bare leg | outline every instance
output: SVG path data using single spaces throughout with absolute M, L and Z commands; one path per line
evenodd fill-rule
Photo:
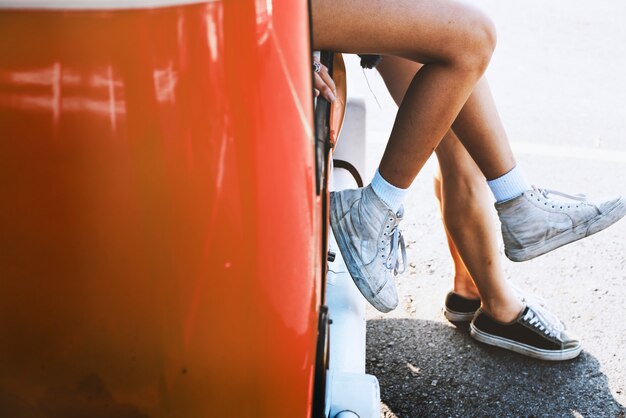
M 513 168 L 516 163 L 504 128 L 502 124 L 486 78 L 482 77 L 478 82 L 473 92 L 453 124 L 452 129 L 461 141 L 486 178 L 490 180 L 501 176 L 503 167 Z M 492 159 L 493 154 L 500 157 L 496 160 Z
M 480 299 L 480 293 L 467 269 L 451 236 L 446 230 L 445 232 L 449 250 L 453 263 L 454 268 L 453 291 L 463 297 L 469 299 Z M 437 174 L 434 178 L 434 192 L 439 204 L 440 210 L 443 218 L 442 191 L 441 171 L 440 173 L 439 169 Z
M 482 173 L 453 132 L 449 131 L 436 150 L 441 169 L 440 183 L 436 181 L 436 193 L 439 198 L 451 253 L 455 266 L 455 291 L 468 298 L 476 296 L 473 280 L 478 288 L 484 309 L 495 318 L 502 321 L 510 321 L 518 315 L 523 306 L 516 294 L 507 282 L 499 262 L 499 254 L 497 248 L 497 234 L 492 218 L 491 196 Z M 487 122 L 480 119 L 485 111 L 495 111 L 492 100 L 482 103 L 486 96 L 490 96 L 489 91 L 482 91 L 487 84 L 483 79 L 461 112 L 464 116 L 465 131 L 483 135 L 491 143 L 507 141 L 506 136 L 493 138 L 493 136 L 502 135 L 504 131 L 496 115 L 489 115 Z M 419 70 L 420 66 L 407 60 L 387 57 L 377 66 L 386 83 L 392 96 L 397 103 L 401 102 L 404 90 L 415 72 Z M 471 124 L 472 118 L 479 118 L 475 126 Z M 499 125 L 492 129 L 489 123 Z
M 492 216 L 493 211 L 492 198 L 482 175 L 474 162 L 451 130 L 436 150 L 441 170 L 441 203 L 444 222 L 446 229 L 456 246 L 470 277 L 474 280 L 481 296 L 483 308 L 496 319 L 505 322 L 515 319 L 524 306 L 507 281 L 500 263 L 500 256 L 497 249 L 497 232 Z M 459 283 L 459 287 L 470 287 Z
M 361 0 L 357 4 L 349 0 L 312 0 L 314 48 L 357 53 L 380 53 L 399 56 L 425 64 L 407 87 L 379 169 L 382 176 L 390 183 L 401 188 L 408 187 L 450 127 L 486 68 L 495 45 L 495 31 L 489 19 L 473 8 L 451 0 L 402 0 L 391 2 L 380 0 Z M 490 154 L 485 171 L 499 175 L 507 173 L 515 164 L 509 151 L 502 154 Z M 483 145 L 493 152 L 502 152 L 509 145 L 494 147 Z

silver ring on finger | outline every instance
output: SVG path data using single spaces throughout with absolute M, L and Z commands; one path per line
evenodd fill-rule
M 316 61 L 313 61 L 312 66 L 313 66 L 313 70 L 315 73 L 319 73 L 321 70 L 321 63 Z

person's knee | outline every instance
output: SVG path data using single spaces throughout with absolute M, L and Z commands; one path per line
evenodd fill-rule
M 467 70 L 482 74 L 486 70 L 496 46 L 497 38 L 496 28 L 492 20 L 488 16 L 481 12 L 476 10 L 471 10 L 464 14 L 459 24 L 455 45 L 456 52 L 453 59 L 455 63 Z

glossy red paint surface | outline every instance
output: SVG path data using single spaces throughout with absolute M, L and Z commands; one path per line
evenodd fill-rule
M 0 417 L 309 417 L 320 297 L 321 202 L 315 193 L 307 3 L 288 0 L 214 2 L 149 10 L 87 11 L 0 11 L 0 341 Z

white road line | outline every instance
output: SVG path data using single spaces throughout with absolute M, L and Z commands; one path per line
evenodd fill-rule
M 511 142 L 512 149 L 516 153 L 542 156 L 555 158 L 574 159 L 579 159 L 593 161 L 609 162 L 626 163 L 626 151 L 602 149 L 587 148 L 568 146 L 559 146 L 542 144 L 525 142 Z

